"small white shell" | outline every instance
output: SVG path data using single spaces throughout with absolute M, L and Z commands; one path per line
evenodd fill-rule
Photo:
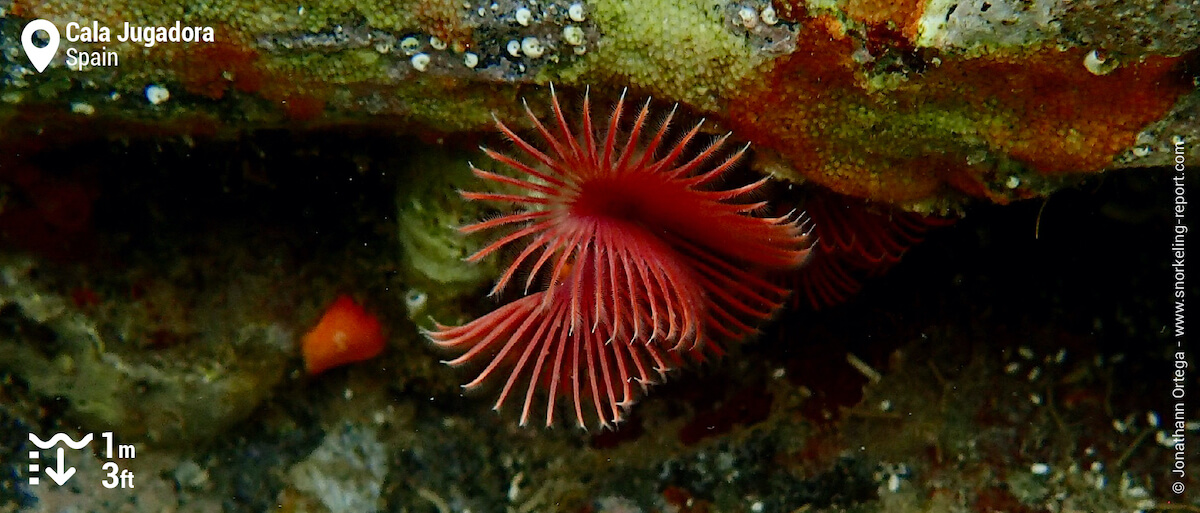
M 763 22 L 768 25 L 774 25 L 778 22 L 778 18 L 776 13 L 772 6 L 769 5 L 763 9 L 760 14 L 760 17 Z
M 532 18 L 532 12 L 527 8 L 522 7 L 516 10 L 514 17 L 519 24 L 523 26 L 528 26 Z
M 431 47 L 437 50 L 443 50 L 447 48 L 447 43 L 439 38 L 435 36 L 430 36 L 429 43 Z
M 430 56 L 424 53 L 418 53 L 413 55 L 410 61 L 414 69 L 423 72 L 427 70 L 431 60 Z
M 165 87 L 154 84 L 146 87 L 144 91 L 145 96 L 150 103 L 154 105 L 159 105 L 167 101 L 170 96 L 169 90 Z
M 1118 61 L 1107 56 L 1103 53 L 1097 50 L 1093 50 L 1085 56 L 1083 63 L 1086 69 L 1091 73 L 1095 75 L 1107 75 L 1116 69 L 1119 65 Z
M 465 52 L 463 61 L 465 66 L 469 68 L 474 68 L 478 63 L 479 59 L 477 54 L 470 52 Z
M 574 46 L 578 46 L 583 44 L 585 39 L 584 31 L 580 28 L 572 25 L 563 28 L 562 34 L 563 40 L 568 44 Z
M 400 48 L 405 54 L 410 56 L 415 54 L 418 50 L 421 43 L 416 37 L 409 36 L 400 41 Z
M 510 40 L 506 46 L 507 51 L 511 56 L 515 57 L 519 57 L 521 54 L 521 42 L 514 40 Z
M 570 19 L 576 22 L 582 22 L 586 20 L 586 16 L 583 4 L 579 3 L 572 3 L 568 8 L 568 15 Z
M 88 116 L 94 115 L 96 111 L 95 107 L 87 103 L 79 102 L 71 103 L 71 112 Z
M 898 491 L 901 483 L 901 480 L 899 476 L 894 474 L 891 474 L 888 479 L 887 487 L 889 491 L 894 493 Z
M 424 310 L 429 296 L 425 292 L 415 289 L 410 289 L 406 294 L 404 298 L 406 308 L 410 316 L 417 314 Z
M 521 49 L 525 55 L 531 58 L 537 58 L 543 55 L 545 48 L 538 38 L 531 36 L 523 39 L 521 43 Z
M 749 7 L 742 7 L 738 12 L 738 16 L 743 26 L 747 28 L 752 28 L 756 26 L 758 22 L 758 15 L 756 11 Z

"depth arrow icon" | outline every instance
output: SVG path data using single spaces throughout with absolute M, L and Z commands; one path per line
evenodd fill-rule
M 48 467 L 44 471 L 55 483 L 61 486 L 71 478 L 76 472 L 75 467 L 67 467 L 64 471 L 64 466 L 65 456 L 63 448 L 57 448 L 57 470 Z

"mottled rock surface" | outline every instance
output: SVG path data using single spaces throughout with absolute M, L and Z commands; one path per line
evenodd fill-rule
M 1200 11 L 1192 0 L 1140 4 L 1099 0 L 1084 2 L 879 2 L 859 0 L 766 3 L 762 0 L 553 1 L 527 5 L 509 0 L 472 2 L 426 1 L 297 4 L 270 0 L 206 2 L 184 9 L 150 0 L 95 2 L 17 0 L 5 8 L 0 22 L 5 62 L 0 120 L 8 139 L 60 132 L 85 117 L 109 134 L 133 137 L 148 130 L 194 135 L 233 134 L 264 127 L 358 126 L 435 137 L 444 133 L 488 131 L 492 116 L 521 123 L 519 97 L 529 97 L 535 109 L 543 110 L 546 83 L 611 99 L 626 88 L 665 103 L 676 102 L 765 151 L 761 167 L 787 179 L 812 182 L 839 192 L 929 213 L 962 207 L 968 198 L 1001 202 L 1046 195 L 1089 173 L 1152 162 L 1173 136 L 1182 137 L 1195 157 L 1196 53 Z M 46 73 L 35 73 L 18 47 L 21 26 L 33 18 L 48 18 L 64 31 L 70 22 L 94 22 L 113 31 L 111 43 L 66 42 Z M 172 27 L 177 20 L 185 27 L 212 27 L 214 42 L 136 44 L 117 40 L 125 24 Z M 66 65 L 66 50 L 114 52 L 120 65 L 72 71 Z M 1142 130 L 1167 118 L 1192 120 L 1170 130 Z

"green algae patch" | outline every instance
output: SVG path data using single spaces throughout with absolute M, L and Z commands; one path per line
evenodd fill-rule
M 770 58 L 751 47 L 745 39 L 733 33 L 727 26 L 725 2 L 684 2 L 669 0 L 652 0 L 634 3 L 617 0 L 602 0 L 590 4 L 594 9 L 594 15 L 605 35 L 603 45 L 586 60 L 586 68 L 610 82 L 625 83 L 641 88 L 661 98 L 677 100 L 707 111 L 717 109 L 723 98 Z M 562 74 L 567 81 L 578 81 L 585 73 L 573 70 Z

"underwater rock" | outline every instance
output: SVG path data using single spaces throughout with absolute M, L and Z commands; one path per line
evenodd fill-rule
M 1057 195 L 1041 217 L 1038 202 L 975 210 L 955 229 L 941 232 L 907 254 L 905 262 L 850 303 L 818 313 L 788 312 L 766 327 L 757 343 L 733 345 L 726 361 L 655 390 L 616 432 L 517 429 L 507 417 L 488 411 L 494 396 L 464 394 L 404 314 L 450 322 L 491 302 L 479 290 L 449 294 L 444 316 L 437 308 L 438 282 L 403 266 L 396 202 L 416 173 L 395 161 L 423 159 L 390 132 L 304 133 L 276 130 L 256 132 L 232 142 L 167 135 L 132 143 L 18 147 L 42 154 L 36 162 L 47 177 L 65 173 L 48 154 L 70 159 L 98 147 L 121 157 L 87 154 L 105 179 L 86 234 L 102 242 L 74 274 L 53 258 L 6 255 L 0 266 L 4 304 L 0 309 L 0 503 L 0 510 L 317 511 L 331 503 L 399 511 L 699 510 L 720 511 L 916 511 L 1057 509 L 1131 510 L 1170 492 L 1153 475 L 1154 464 L 1170 457 L 1160 440 L 1169 410 L 1147 402 L 1165 356 L 1153 341 L 1171 304 L 1154 286 L 1164 266 L 1155 245 L 1163 238 L 1162 206 L 1170 203 L 1170 176 L 1160 172 L 1114 173 L 1093 189 Z M 29 491 L 22 440 L 28 431 L 93 428 L 71 400 L 55 401 L 56 389 L 79 396 L 78 384 L 68 383 L 71 367 L 87 366 L 98 379 L 150 376 L 169 386 L 206 368 L 219 377 L 253 368 L 265 353 L 264 381 L 283 368 L 291 379 L 247 392 L 247 401 L 271 394 L 244 422 L 229 425 L 212 441 L 171 450 L 139 445 L 137 462 L 164 459 L 137 469 L 139 488 L 123 497 L 90 488 Z M 364 298 L 392 338 L 378 359 L 306 378 L 293 348 L 267 348 L 316 323 L 325 304 L 341 292 Z M 100 478 L 96 462 L 79 461 L 80 483 Z M 191 94 L 168 83 L 167 109 Z M 260 352 L 229 343 L 244 328 Z M 27 199 L 13 179 L 8 213 Z M 455 215 L 422 230 L 453 233 Z M 909 364 L 888 366 L 886 356 L 901 346 Z M 167 307 L 153 316 L 143 309 L 154 302 Z M 231 89 L 220 102 L 245 96 Z M 188 393 L 223 393 L 199 386 Z M 146 392 L 127 389 L 130 402 Z
M 1148 2 L 1135 8 L 1113 0 L 1029 3 L 1013 1 L 930 2 L 721 0 L 711 5 L 689 0 L 654 0 L 632 4 L 617 0 L 556 0 L 527 5 L 513 0 L 472 2 L 422 1 L 374 4 L 321 3 L 301 7 L 278 0 L 208 3 L 184 13 L 152 0 L 131 0 L 119 6 L 96 0 L 16 0 L 4 11 L 0 124 L 5 134 L 28 134 L 84 121 L 135 136 L 145 127 L 183 134 L 229 133 L 270 126 L 308 127 L 358 125 L 425 134 L 486 130 L 493 114 L 508 123 L 520 120 L 518 97 L 547 82 L 610 95 L 628 86 L 667 102 L 679 102 L 758 145 L 776 151 L 788 168 L 778 176 L 815 182 L 837 192 L 925 212 L 941 212 L 977 198 L 1001 203 L 1044 195 L 1076 182 L 1079 176 L 1129 164 L 1120 156 L 1136 147 L 1141 158 L 1168 146 L 1173 135 L 1184 137 L 1190 155 L 1198 155 L 1194 115 L 1178 133 L 1151 132 L 1149 141 L 1137 140 L 1145 127 L 1164 118 L 1196 86 L 1194 70 L 1200 15 L 1189 1 Z M 214 42 L 63 42 L 73 50 L 113 52 L 121 58 L 118 66 L 68 70 L 64 50 L 45 73 L 35 73 L 17 46 L 21 26 L 33 18 L 49 19 L 63 31 L 68 23 L 91 19 L 119 34 L 124 23 L 149 27 L 193 26 L 214 28 Z
M 0 367 L 27 383 L 33 395 L 64 400 L 70 417 L 77 419 L 85 431 L 113 431 L 127 438 L 163 446 L 185 446 L 214 437 L 250 414 L 282 378 L 293 344 L 291 333 L 274 324 L 249 324 L 204 332 L 196 340 L 166 348 L 135 348 L 121 339 L 119 325 L 137 321 L 137 309 L 129 307 L 95 318 L 84 313 L 68 299 L 54 293 L 38 280 L 40 275 L 32 259 L 7 254 L 0 257 L 0 346 Z
M 374 512 L 379 510 L 383 483 L 388 471 L 386 450 L 371 428 L 346 424 L 330 432 L 320 446 L 305 460 L 291 467 L 288 471 L 290 486 L 313 502 L 319 502 L 330 513 Z

